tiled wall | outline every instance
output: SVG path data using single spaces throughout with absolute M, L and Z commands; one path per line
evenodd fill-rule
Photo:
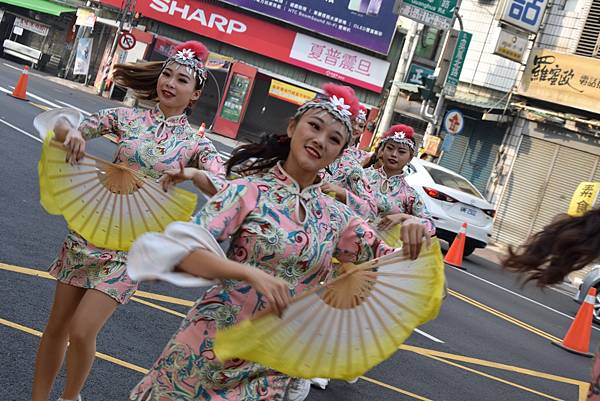
M 559 0 L 554 5 L 547 16 L 545 26 L 538 42 L 538 47 L 546 48 L 565 53 L 574 53 L 592 2 L 591 0 Z
M 497 22 L 494 18 L 496 7 L 496 2 L 473 0 L 464 0 L 461 5 L 460 10 L 465 30 L 473 34 L 466 61 L 462 71 L 460 81 L 464 84 L 481 86 L 505 92 L 510 91 L 515 83 L 519 67 L 517 63 L 492 54 L 494 50 L 500 31 Z M 454 28 L 459 28 L 457 23 Z
M 461 5 L 460 10 L 465 30 L 473 34 L 466 61 L 460 78 L 463 88 L 475 85 L 506 92 L 512 90 L 520 68 L 519 64 L 493 54 L 500 31 L 495 15 L 497 1 L 464 0 Z M 557 0 L 549 11 L 543 32 L 538 40 L 537 46 L 567 53 L 574 53 L 589 10 L 592 0 Z M 458 29 L 458 22 L 454 27 Z

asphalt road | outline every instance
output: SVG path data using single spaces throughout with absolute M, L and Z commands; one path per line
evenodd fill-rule
M 568 296 L 551 288 L 544 291 L 528 286 L 522 289 L 514 276 L 501 271 L 499 266 L 483 257 L 475 255 L 465 261 L 466 273 L 446 266 L 449 294 L 437 319 L 420 328 L 394 356 L 369 372 L 354 385 L 334 381 L 326 391 L 313 389 L 308 400 L 519 400 L 583 400 L 592 360 L 565 352 L 550 344 L 550 339 L 562 339 L 578 307 Z M 55 283 L 43 273 L 55 256 L 66 234 L 65 222 L 59 217 L 49 215 L 40 207 L 37 175 L 40 143 L 26 134 L 34 135 L 31 119 L 44 108 L 70 104 L 89 112 L 119 104 L 57 83 L 34 71 L 29 80 L 30 102 L 24 102 L 0 93 L 0 293 L 0 400 L 28 400 L 36 348 L 50 309 Z M 142 286 L 138 299 L 118 309 L 99 336 L 98 349 L 103 355 L 97 359 L 83 393 L 85 401 L 125 400 L 129 391 L 142 376 L 140 371 L 150 366 L 180 322 L 189 302 L 201 296 L 203 290 L 178 288 L 159 283 Z M 0 90 L 10 91 L 20 75 L 14 64 L 0 58 Z M 115 145 L 104 139 L 97 139 L 88 146 L 92 153 L 105 158 L 111 157 Z M 599 330 L 594 327 L 591 349 L 595 349 L 600 341 Z M 61 374 L 53 392 L 54 400 L 58 397 L 64 378 Z M 231 149 L 217 142 L 218 150 L 227 154 Z M 173 297 L 166 300 L 158 295 Z

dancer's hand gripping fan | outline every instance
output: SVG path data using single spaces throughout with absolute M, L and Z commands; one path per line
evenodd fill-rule
M 415 328 L 435 318 L 440 309 L 444 284 L 443 263 L 438 240 L 433 238 L 430 246 L 422 251 L 418 259 L 410 260 L 399 251 L 359 265 L 343 265 L 341 275 L 295 297 L 280 318 L 273 314 L 264 314 L 218 332 L 215 341 L 215 353 L 221 361 L 237 358 L 253 361 L 294 377 L 325 377 L 339 379 L 351 379 L 361 375 L 376 365 L 389 358 L 410 335 Z
M 95 246 L 116 250 L 127 250 L 138 236 L 146 232 L 162 232 L 169 223 L 176 221 L 188 221 L 195 209 L 197 198 L 195 194 L 176 188 L 165 193 L 156 181 L 140 172 L 121 164 L 109 162 L 87 154 L 76 164 L 65 163 L 66 151 L 62 143 L 53 140 L 53 133 L 44 131 L 42 153 L 38 167 L 40 188 L 40 200 L 43 206 L 50 214 L 62 214 L 69 227 Z

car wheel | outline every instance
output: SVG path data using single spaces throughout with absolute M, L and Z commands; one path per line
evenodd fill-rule
M 595 296 L 593 312 L 593 318 L 594 322 L 600 324 L 600 293 L 598 293 L 599 290 L 600 292 L 600 286 L 596 287 L 597 291 L 597 295 Z
M 465 257 L 470 256 L 474 251 L 477 248 L 474 243 L 468 240 L 467 240 L 465 244 L 463 255 Z

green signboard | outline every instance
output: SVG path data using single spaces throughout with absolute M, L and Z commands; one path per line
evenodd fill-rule
M 412 63 L 409 68 L 408 73 L 406 78 L 406 82 L 409 83 L 419 85 L 423 85 L 423 78 L 429 75 L 433 75 L 435 70 L 416 64 Z
M 446 30 L 452 27 L 454 19 L 454 15 L 457 5 L 458 0 L 404 0 L 397 3 L 396 11 L 401 15 L 411 19 L 433 27 Z
M 456 47 L 455 47 L 444 87 L 445 95 L 452 96 L 455 94 L 459 81 L 460 76 L 464 63 L 472 36 L 471 32 L 459 31 Z
M 248 77 L 235 73 L 232 78 L 221 112 L 221 117 L 233 122 L 239 122 L 244 103 L 245 98 L 249 88 L 250 80 Z

